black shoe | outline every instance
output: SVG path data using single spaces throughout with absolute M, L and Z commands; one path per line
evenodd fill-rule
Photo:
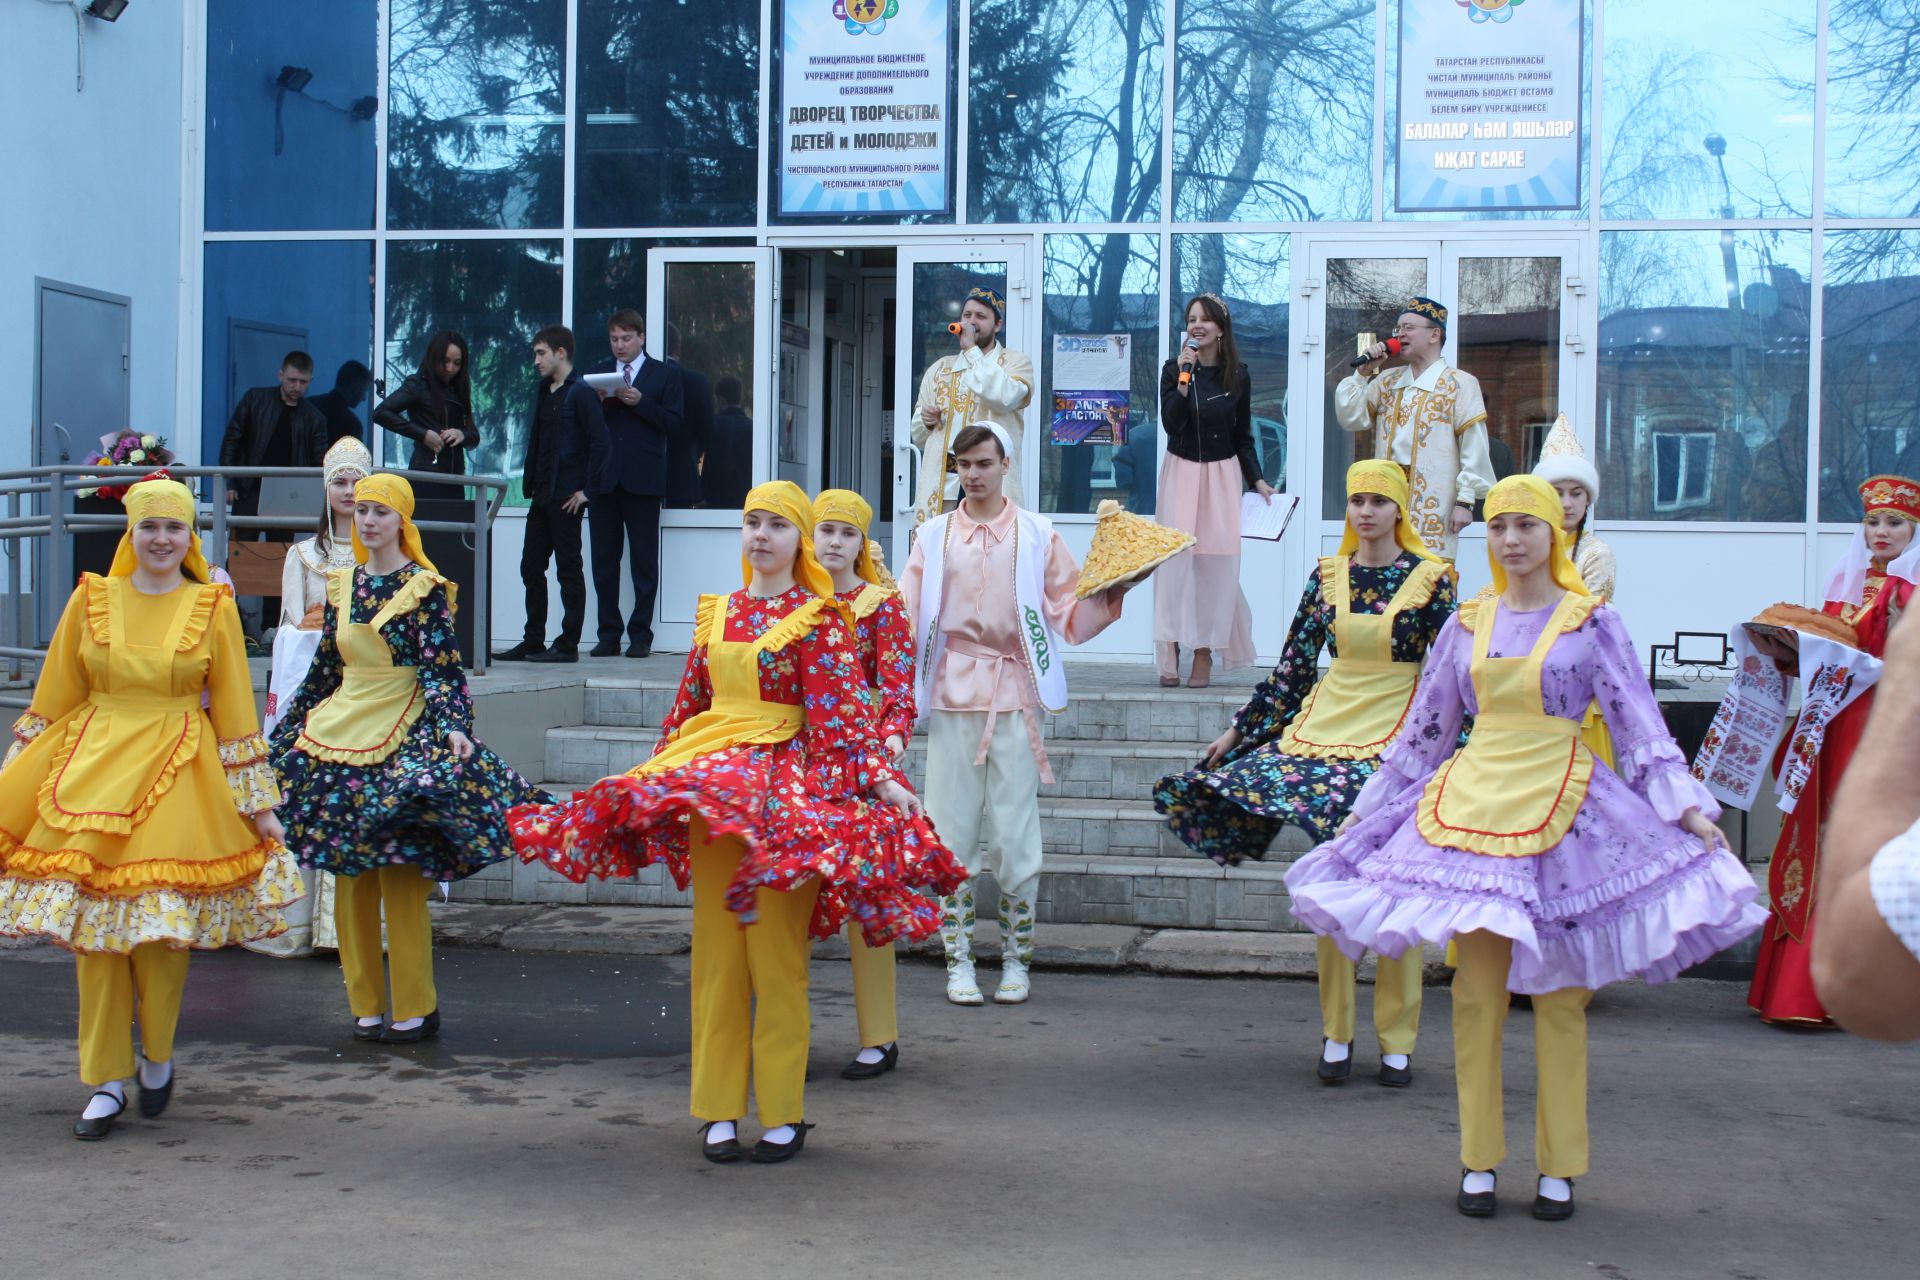
M 356 1017 L 351 1024 L 352 1038 L 357 1041 L 379 1041 L 384 1034 L 385 1026 L 384 1022 L 377 1022 L 370 1025 L 361 1025 Z
M 650 642 L 634 642 L 628 646 L 625 652 L 625 656 L 631 659 L 642 659 L 650 657 L 652 652 Z
M 797 1155 L 804 1145 L 807 1131 L 816 1126 L 802 1122 L 794 1125 L 795 1135 L 790 1142 L 783 1144 L 770 1143 L 763 1138 L 751 1148 L 750 1161 L 757 1163 L 777 1163 L 786 1161 Z
M 536 656 L 543 652 L 542 646 L 532 645 L 524 641 L 507 650 L 493 655 L 495 661 L 521 661 L 536 660 Z
M 1326 1051 L 1325 1046 L 1331 1042 L 1323 1038 L 1323 1051 L 1317 1067 L 1317 1075 L 1321 1082 L 1331 1085 L 1344 1082 L 1350 1077 L 1352 1069 L 1352 1054 L 1350 1045 L 1347 1058 L 1338 1062 L 1329 1061 L 1325 1055 Z
M 73 1126 L 73 1133 L 77 1139 L 90 1141 L 103 1139 L 111 1130 L 118 1115 L 125 1111 L 125 1099 L 104 1090 L 96 1090 L 94 1096 L 106 1096 L 118 1102 L 118 1110 L 101 1117 L 90 1119 L 84 1117 L 76 1121 Z
M 1494 1190 L 1476 1193 L 1470 1193 L 1462 1189 L 1457 1195 L 1457 1208 L 1462 1215 L 1473 1217 L 1490 1217 L 1495 1215 L 1497 1206 Z M 1463 1182 L 1467 1173 L 1472 1171 L 1462 1169 Z M 1494 1175 L 1497 1184 L 1497 1171 Z
M 882 1052 L 882 1056 L 879 1061 L 871 1063 L 862 1062 L 857 1057 L 844 1068 L 840 1074 L 843 1078 L 851 1080 L 863 1080 L 875 1078 L 895 1069 L 898 1062 L 898 1046 L 896 1041 L 888 1045 Z
M 702 1153 L 705 1159 L 714 1163 L 730 1163 L 740 1161 L 747 1153 L 735 1136 L 718 1142 L 703 1142 Z M 721 1122 L 708 1122 L 701 1126 L 701 1132 L 704 1137 L 714 1125 Z
M 614 657 L 620 655 L 620 645 L 616 642 L 599 642 L 589 652 L 589 656 L 596 658 Z
M 440 1016 L 437 1009 L 424 1017 L 420 1025 L 408 1030 L 396 1030 L 393 1026 L 389 1026 L 382 1031 L 377 1038 L 381 1043 L 398 1044 L 419 1042 L 436 1036 L 440 1027 Z
M 1574 1214 L 1574 1202 L 1570 1195 L 1566 1201 L 1553 1200 L 1538 1193 L 1532 1207 L 1532 1215 L 1535 1219 L 1543 1221 L 1563 1221 L 1571 1218 Z M 1569 1189 L 1574 1184 L 1568 1180 Z
M 532 655 L 528 658 L 528 662 L 539 663 L 576 663 L 579 659 L 577 649 L 555 646 L 549 648 L 543 652 Z
M 153 1119 L 163 1114 L 169 1104 L 177 1075 L 177 1071 L 170 1072 L 167 1083 L 152 1089 L 141 1083 L 137 1109 L 144 1118 Z
M 1411 1084 L 1412 1077 L 1410 1063 L 1405 1067 L 1391 1067 L 1383 1061 L 1379 1067 L 1378 1082 L 1383 1086 L 1394 1088 L 1405 1088 Z

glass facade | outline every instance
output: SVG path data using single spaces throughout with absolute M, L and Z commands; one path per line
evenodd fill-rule
M 959 12 L 954 215 L 776 220 L 766 197 L 775 126 L 761 91 L 777 0 L 343 0 L 319 10 L 207 0 L 205 52 L 203 437 L 214 442 L 237 388 L 271 381 L 259 353 L 298 336 L 317 357 L 322 385 L 350 359 L 397 386 L 433 329 L 459 328 L 472 342 L 482 466 L 516 472 L 525 428 L 526 342 L 541 323 L 567 318 L 580 335 L 582 363 L 604 357 L 605 316 L 620 305 L 646 310 L 647 252 L 655 247 L 857 242 L 1016 238 L 1031 281 L 1011 281 L 1046 397 L 1051 334 L 1088 331 L 1130 334 L 1134 407 L 1126 446 L 1039 447 L 1039 505 L 1078 514 L 1110 495 L 1151 510 L 1159 453 L 1157 378 L 1189 296 L 1205 289 L 1227 299 L 1254 383 L 1256 444 L 1268 479 L 1285 485 L 1290 451 L 1308 450 L 1307 487 L 1329 491 L 1356 444 L 1322 410 L 1360 332 L 1384 332 L 1412 268 L 1456 310 L 1458 363 L 1478 373 L 1506 369 L 1496 446 L 1523 468 L 1551 411 L 1565 409 L 1591 441 L 1606 485 L 1601 520 L 1746 525 L 1854 519 L 1853 485 L 1869 470 L 1914 469 L 1920 386 L 1887 337 L 1920 313 L 1920 77 L 1911 73 L 1912 1 L 1586 0 L 1581 88 L 1582 208 L 1553 214 L 1392 215 L 1401 0 L 976 0 Z M 725 270 L 673 302 L 718 378 L 741 360 L 743 285 Z M 771 418 L 781 393 L 763 369 L 742 392 Z M 1289 404 L 1289 378 L 1325 365 L 1309 402 Z

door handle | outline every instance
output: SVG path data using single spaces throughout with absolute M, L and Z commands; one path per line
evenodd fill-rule
M 62 442 L 60 451 L 59 462 L 64 463 L 71 461 L 71 437 L 67 430 L 60 424 L 56 422 L 49 425 L 57 432 Z

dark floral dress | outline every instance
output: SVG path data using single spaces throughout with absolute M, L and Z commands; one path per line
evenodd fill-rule
M 1335 609 L 1324 593 L 1318 567 L 1310 575 L 1280 660 L 1233 719 L 1243 739 L 1216 769 L 1196 769 L 1163 778 L 1155 788 L 1155 806 L 1184 844 L 1217 862 L 1232 865 L 1247 857 L 1261 859 L 1282 827 L 1291 822 L 1319 842 L 1330 839 L 1379 763 L 1378 758 L 1326 759 L 1283 754 L 1277 743 L 1319 678 L 1318 663 L 1322 648 L 1337 657 L 1332 631 Z M 1443 575 L 1425 603 L 1405 609 L 1394 621 L 1392 647 L 1394 661 L 1420 663 L 1457 603 L 1452 580 Z M 1351 613 L 1379 615 L 1420 561 L 1405 552 L 1384 567 L 1351 566 Z
M 472 736 L 472 710 L 446 586 L 435 577 L 425 590 L 413 587 L 414 603 L 391 618 L 379 631 L 395 666 L 415 668 L 423 706 L 397 749 L 375 764 L 360 764 L 322 758 L 301 747 L 301 734 L 311 712 L 342 687 L 344 666 L 338 641 L 339 621 L 331 597 L 325 609 L 322 641 L 306 677 L 275 730 L 270 746 L 286 799 L 279 811 L 290 847 L 303 865 L 345 877 L 388 864 L 411 864 L 436 881 L 463 878 L 512 854 L 505 812 L 512 805 L 552 799 L 479 743 L 467 760 L 456 759 L 446 739 L 453 730 Z M 423 570 L 411 564 L 390 575 L 374 575 L 361 568 L 337 571 L 351 574 L 351 622 L 368 623 Z

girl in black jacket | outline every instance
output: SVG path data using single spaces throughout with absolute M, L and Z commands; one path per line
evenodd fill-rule
M 399 389 L 381 401 L 372 413 L 374 423 L 415 441 L 407 469 L 466 475 L 466 454 L 480 442 L 474 422 L 466 340 L 457 332 L 442 329 L 431 336 L 419 371 L 407 377 Z

